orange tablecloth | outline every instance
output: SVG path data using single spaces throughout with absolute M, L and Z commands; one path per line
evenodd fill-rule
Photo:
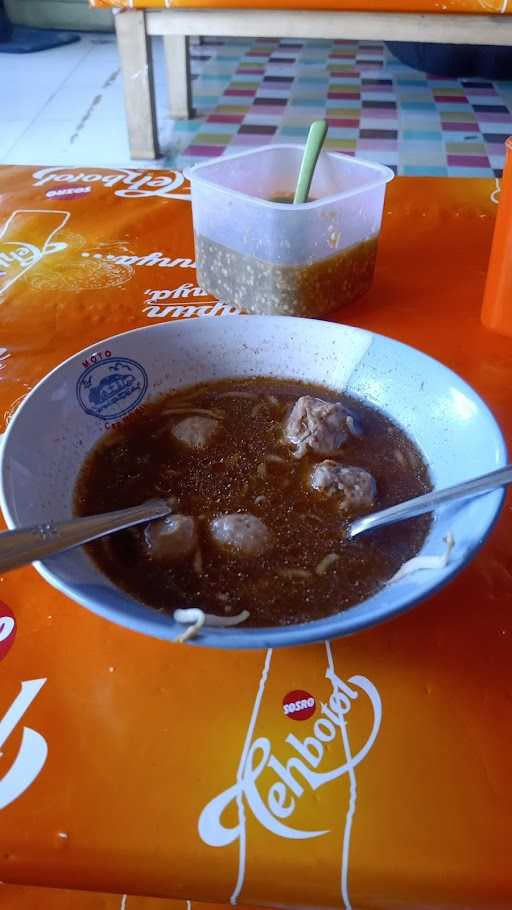
M 512 8 L 508 0 L 90 0 L 92 7 L 154 9 L 162 8 L 175 9 L 231 9 L 235 10 L 254 9 L 304 10 L 318 11 L 323 10 L 351 11 L 400 12 L 424 13 L 428 12 L 441 13 L 510 14 Z M 243 14 L 240 18 L 240 34 L 243 35 Z
M 228 910 L 224 905 L 194 903 L 183 901 L 127 895 L 120 895 L 70 890 L 16 886 L 4 884 L 0 886 L 0 906 L 6 910 Z
M 328 647 L 321 645 L 275 652 L 225 653 L 164 644 L 111 625 L 62 597 L 29 568 L 0 577 L 0 819 L 0 877 L 2 881 L 227 903 L 356 908 L 360 909 L 509 910 L 512 905 L 510 751 L 512 720 L 512 632 L 511 511 L 509 503 L 485 550 L 446 590 L 399 619 Z M 239 318 L 200 293 L 195 277 L 187 184 L 178 173 L 5 167 L 0 169 L 0 411 L 7 421 L 20 400 L 43 374 L 70 354 L 114 332 L 175 318 Z M 366 299 L 334 315 L 336 319 L 388 334 L 426 350 L 460 372 L 488 400 L 510 441 L 512 437 L 512 342 L 484 330 L 478 319 L 496 206 L 495 182 L 401 178 L 389 185 L 375 284 Z M 335 685 L 346 688 L 346 734 L 322 743 L 318 721 Z M 315 697 L 316 714 L 297 723 L 283 712 L 283 699 L 297 689 Z M 258 739 L 262 763 L 252 780 L 240 757 Z M 275 784 L 288 802 L 280 807 Z

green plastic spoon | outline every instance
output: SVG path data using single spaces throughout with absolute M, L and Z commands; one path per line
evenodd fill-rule
M 293 202 L 295 204 L 305 203 L 308 198 L 312 180 L 319 155 L 323 145 L 327 132 L 328 126 L 326 121 L 320 120 L 312 123 L 310 127 L 305 147 L 300 169 Z

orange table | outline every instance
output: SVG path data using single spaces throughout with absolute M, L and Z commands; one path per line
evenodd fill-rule
M 488 545 L 454 583 L 423 605 L 390 623 L 333 644 L 272 652 L 226 653 L 165 644 L 110 625 L 56 593 L 29 567 L 0 578 L 0 818 L 0 878 L 3 882 L 246 905 L 341 907 L 357 909 L 508 910 L 512 905 L 510 751 L 512 716 L 512 634 L 511 509 L 508 503 Z M 0 168 L 0 413 L 6 421 L 35 382 L 65 357 L 113 332 L 176 318 L 239 318 L 228 305 L 217 305 L 196 286 L 188 187 L 179 173 L 35 168 Z M 488 400 L 510 441 L 512 437 L 512 341 L 484 330 L 479 315 L 497 199 L 495 182 L 403 178 L 389 185 L 375 284 L 366 298 L 333 318 L 381 332 L 422 348 L 462 374 Z M 315 698 L 314 715 L 298 721 L 283 713 L 283 700 L 299 689 Z M 335 686 L 344 697 L 343 719 L 322 712 Z
M 0 906 L 9 910 L 228 910 L 223 905 L 192 903 L 188 901 L 176 901 L 169 899 L 143 897 L 130 895 L 120 895 L 83 891 L 8 885 L 4 884 L 0 888 Z
M 508 0 L 88 0 L 93 7 L 136 9 L 237 9 L 243 17 L 243 11 L 256 9 L 298 11 L 325 11 L 362 10 L 373 11 L 377 13 L 395 11 L 410 13 L 426 12 L 449 13 L 473 13 L 479 15 L 500 14 L 510 14 L 511 10 Z

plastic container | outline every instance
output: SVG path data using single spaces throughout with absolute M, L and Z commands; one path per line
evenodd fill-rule
M 338 154 L 322 153 L 316 168 L 308 204 L 296 205 L 270 201 L 277 197 L 293 197 L 304 147 L 293 145 L 272 145 L 198 165 L 190 170 L 197 267 L 199 283 L 206 291 L 251 313 L 318 316 L 352 302 L 368 290 L 372 281 L 381 223 L 386 183 L 394 177 L 390 168 Z
M 506 143 L 506 157 L 495 228 L 481 315 L 481 319 L 485 327 L 512 338 L 512 138 L 507 138 Z

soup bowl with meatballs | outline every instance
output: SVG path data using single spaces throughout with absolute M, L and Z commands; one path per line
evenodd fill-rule
M 10 528 L 127 508 L 155 498 L 167 500 L 170 514 L 52 558 L 35 566 L 45 579 L 75 601 L 111 621 L 158 638 L 226 648 L 250 648 L 289 645 L 336 638 L 390 618 L 436 591 L 467 563 L 489 533 L 503 502 L 502 490 L 446 506 L 436 512 L 350 538 L 346 528 L 356 517 L 503 466 L 507 457 L 500 430 L 486 405 L 462 379 L 434 359 L 393 340 L 349 326 L 285 317 L 247 316 L 197 319 L 138 329 L 106 340 L 74 356 L 51 372 L 28 396 L 9 425 L 1 452 L 1 504 Z

